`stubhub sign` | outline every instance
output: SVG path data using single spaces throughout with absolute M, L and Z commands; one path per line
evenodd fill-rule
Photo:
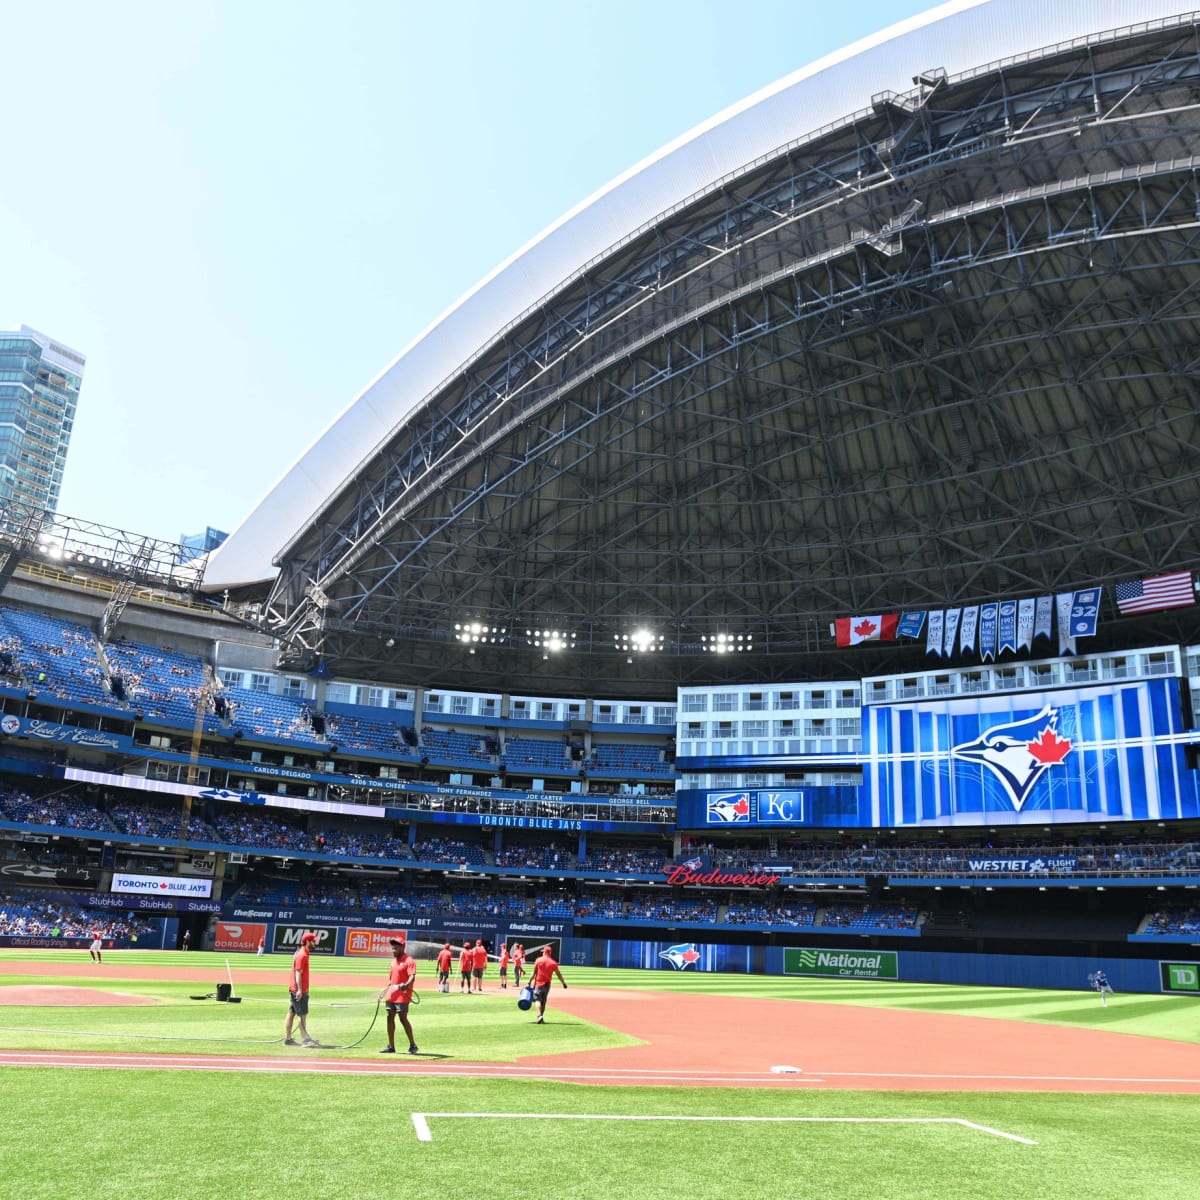
M 195 879 L 122 873 L 118 872 L 113 875 L 111 889 L 112 893 L 133 893 L 147 895 L 172 896 L 194 898 L 210 898 L 212 888 L 212 881 L 208 879 Z

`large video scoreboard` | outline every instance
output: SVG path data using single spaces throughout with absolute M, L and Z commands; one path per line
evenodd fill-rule
M 747 826 L 778 831 L 780 826 L 896 828 L 1175 820 L 1200 816 L 1196 771 L 1188 767 L 1185 745 L 1200 740 L 1198 733 L 1184 729 L 1179 680 L 1174 677 L 1022 694 L 985 694 L 864 707 L 861 751 L 862 785 L 858 788 L 751 789 L 679 793 L 679 827 L 688 829 Z M 752 763 L 739 758 L 738 769 L 754 770 Z

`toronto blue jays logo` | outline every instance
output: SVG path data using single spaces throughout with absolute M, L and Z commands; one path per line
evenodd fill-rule
M 701 871 L 706 865 L 703 857 L 695 856 L 678 862 L 674 865 L 683 867 L 696 872 Z
M 1072 742 L 1057 735 L 1059 710 L 1048 704 L 1034 717 L 993 726 L 977 739 L 952 747 L 950 756 L 968 762 L 977 763 L 989 770 L 1012 802 L 1015 811 L 1021 811 L 1033 788 L 1051 767 L 1061 765 L 1072 746 Z
M 701 956 L 694 942 L 672 946 L 664 951 L 660 952 L 659 956 L 668 960 L 676 970 L 682 970 L 696 963 Z
M 749 823 L 750 805 L 748 792 L 724 792 L 710 794 L 707 803 L 707 824 Z

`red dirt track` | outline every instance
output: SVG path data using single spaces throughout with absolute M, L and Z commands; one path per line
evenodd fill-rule
M 114 1069 L 145 1068 L 196 1070 L 416 1074 L 449 1077 L 534 1078 L 595 1084 L 777 1087 L 815 1089 L 1200 1093 L 1200 1045 L 1100 1031 L 969 1017 L 778 1000 L 579 988 L 552 990 L 547 1025 L 579 1017 L 643 1039 L 644 1045 L 596 1051 L 528 1057 L 515 1064 L 482 1064 L 420 1056 L 385 1061 L 340 1057 L 332 1050 L 297 1050 L 292 1058 L 155 1053 L 106 1054 L 81 1051 L 39 1052 L 0 1050 L 0 1065 L 50 1065 Z M 121 965 L 114 969 L 114 982 L 140 978 L 211 984 L 212 969 Z M 95 977 L 105 968 L 89 964 L 0 963 L 0 974 Z M 321 972 L 330 985 L 361 985 L 362 978 Z M 127 1002 L 118 993 L 108 1003 Z

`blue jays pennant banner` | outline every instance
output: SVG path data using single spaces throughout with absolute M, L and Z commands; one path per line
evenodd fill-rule
M 1075 602 L 1075 596 L 1073 592 L 1057 594 L 1055 599 L 1056 617 L 1056 623 L 1058 636 L 1059 654 L 1065 656 L 1074 656 L 1077 652 L 1075 639 L 1072 629 L 1071 617 Z
M 1017 648 L 1027 650 L 1031 649 L 1034 635 L 1036 603 L 1035 599 L 1029 598 L 1020 600 L 1018 606 L 1017 629 Z
M 945 611 L 944 650 L 944 654 L 948 657 L 953 654 L 961 612 L 960 607 Z
M 1043 637 L 1050 639 L 1053 633 L 1054 607 L 1054 599 L 1050 595 L 1037 598 L 1036 603 L 1034 629 L 1034 638 Z
M 920 638 L 925 622 L 926 614 L 923 610 L 918 612 L 903 612 L 897 627 L 896 633 L 897 637 L 905 637 L 915 639 Z
M 997 616 L 999 606 L 995 603 L 989 603 L 981 606 L 980 611 L 980 627 L 979 644 L 981 660 L 986 661 L 995 658 L 996 650 Z
M 941 656 L 943 652 L 944 614 L 942 610 L 928 612 L 926 655 L 931 653 Z
M 1017 602 L 1012 600 L 1004 600 L 999 603 L 998 632 L 998 654 L 1009 653 L 1015 653 L 1017 646 Z
M 971 606 L 963 609 L 961 619 L 961 632 L 959 642 L 960 652 L 973 652 L 975 648 L 979 615 L 979 606 Z
M 1010 825 L 1194 818 L 1200 813 L 1195 775 L 1186 765 L 1179 681 L 1173 678 L 1094 688 L 1061 690 L 1034 695 L 965 697 L 908 706 L 874 706 L 866 711 L 863 825 L 877 827 L 1006 824 Z

